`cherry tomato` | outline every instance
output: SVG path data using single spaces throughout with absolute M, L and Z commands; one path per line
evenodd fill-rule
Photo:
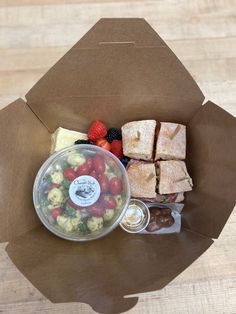
M 104 138 L 102 138 L 96 141 L 96 145 L 101 147 L 109 151 L 111 150 L 111 144 Z
M 95 178 L 96 179 L 97 179 L 97 175 L 95 170 L 92 170 L 92 173 L 91 171 L 89 175 Z
M 98 177 L 98 181 L 100 185 L 101 191 L 101 193 L 105 193 L 108 192 L 109 188 L 109 181 L 106 175 L 102 174 Z
M 87 167 L 89 172 L 91 172 L 93 169 L 93 159 L 91 157 L 87 157 L 86 160 L 85 164 L 86 164 Z
M 62 214 L 62 209 L 60 208 L 54 208 L 51 213 L 52 217 L 55 219 Z
M 91 205 L 92 206 L 88 207 L 88 211 L 91 216 L 99 217 L 103 216 L 103 215 L 105 211 L 105 210 L 99 203 L 95 203 L 97 204 Z
M 77 175 L 77 176 L 88 175 L 90 171 L 89 170 L 87 165 L 86 164 L 85 162 L 84 164 L 80 165 L 77 169 L 76 171 Z
M 69 168 L 65 168 L 63 173 L 66 178 L 70 181 L 72 181 L 78 176 L 77 173 L 72 169 L 74 168 L 67 167 Z
M 69 205 L 75 209 L 78 210 L 82 209 L 83 207 L 80 206 L 75 204 L 70 198 L 69 198 L 67 202 L 68 204 Z
M 105 162 L 103 158 L 99 156 L 96 156 L 93 161 L 94 169 L 98 175 L 99 174 L 100 174 L 104 173 L 105 169 Z
M 112 209 L 116 208 L 116 201 L 114 197 L 109 195 L 101 195 L 99 199 L 99 203 L 104 207 L 107 209 Z
M 110 180 L 109 189 L 111 193 L 111 194 L 116 195 L 120 193 L 121 193 L 122 189 L 122 184 L 121 180 L 117 177 L 114 177 Z

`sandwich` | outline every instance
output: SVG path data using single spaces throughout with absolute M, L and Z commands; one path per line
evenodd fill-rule
M 159 164 L 159 193 L 162 194 L 178 193 L 179 192 L 191 191 L 193 185 L 192 180 L 189 175 L 184 161 L 168 160 L 170 161 L 160 161 Z
M 126 169 L 128 174 L 130 185 L 131 191 L 131 195 L 132 197 L 143 198 L 155 198 L 156 196 L 156 168 L 154 163 L 138 161 L 135 161 L 131 160 L 128 165 Z
M 155 160 L 163 159 L 164 160 L 184 160 L 186 157 L 186 126 L 180 124 L 164 122 L 161 122 L 161 125 L 159 133 L 157 139 L 156 147 Z
M 139 121 L 135 121 L 127 123 L 122 127 L 122 142 L 124 155 L 134 159 L 149 160 L 149 161 L 153 159 L 153 150 L 155 134 L 156 124 L 156 120 L 143 120 Z
M 88 139 L 87 138 L 87 134 L 75 131 L 74 131 L 60 127 L 53 133 L 52 137 L 51 152 L 51 153 L 55 152 L 63 148 L 68 147 L 74 144 L 75 141 L 79 139 L 84 140 Z

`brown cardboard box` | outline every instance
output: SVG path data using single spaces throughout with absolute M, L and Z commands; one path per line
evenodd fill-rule
M 23 274 L 47 297 L 53 302 L 87 302 L 97 311 L 104 313 L 118 313 L 129 309 L 137 303 L 137 297 L 123 297 L 132 294 L 160 289 L 167 284 L 202 254 L 213 242 L 212 238 L 218 237 L 234 206 L 235 200 L 236 165 L 234 158 L 236 154 L 236 125 L 234 117 L 209 101 L 202 105 L 204 96 L 190 75 L 166 44 L 143 19 L 101 19 L 26 95 L 27 104 L 20 98 L 0 112 L 0 147 L 1 151 L 0 166 L 0 241 L 10 241 L 6 249 L 11 259 Z M 123 232 L 119 228 L 104 238 L 88 243 L 72 243 L 56 237 L 44 228 L 36 216 L 32 201 L 32 187 L 35 176 L 40 166 L 47 157 L 50 149 L 50 134 L 59 126 L 85 132 L 91 121 L 95 119 L 101 119 L 109 126 L 120 126 L 126 122 L 138 119 L 155 119 L 159 121 L 169 121 L 187 124 L 188 144 L 187 162 L 189 171 L 195 183 L 193 192 L 187 193 L 183 215 L 183 225 L 181 233 L 161 236 L 133 235 Z

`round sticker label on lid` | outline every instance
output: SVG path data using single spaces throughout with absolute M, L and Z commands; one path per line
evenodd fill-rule
M 70 184 L 69 191 L 69 195 L 72 201 L 77 205 L 86 207 L 91 205 L 95 203 L 98 199 L 101 191 L 100 186 L 98 182 L 94 177 L 86 175 L 77 178 Z

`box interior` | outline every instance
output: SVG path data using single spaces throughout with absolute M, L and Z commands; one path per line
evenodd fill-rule
M 211 102 L 202 106 L 204 96 L 190 75 L 173 53 L 147 23 L 142 19 L 102 19 L 26 94 L 27 104 L 22 100 L 17 100 L 0 112 L 0 147 L 2 152 L 0 170 L 1 185 L 0 210 L 0 241 L 10 241 L 6 251 L 16 265 L 35 286 L 53 302 L 71 302 L 76 301 L 88 303 L 98 311 L 106 313 L 125 311 L 137 303 L 137 298 L 123 298 L 124 295 L 154 290 L 162 288 L 201 255 L 213 242 L 211 238 L 218 237 L 232 210 L 235 202 L 234 189 L 236 174 L 236 164 L 232 162 L 236 153 L 235 140 L 236 131 L 235 118 Z M 34 211 L 32 200 L 32 186 L 37 171 L 49 154 L 51 133 L 59 126 L 85 132 L 93 119 L 101 119 L 109 126 L 120 126 L 127 121 L 148 118 L 160 121 L 171 121 L 187 124 L 188 140 L 188 168 L 194 182 L 194 191 L 186 194 L 185 207 L 183 213 L 183 227 L 181 233 L 161 236 L 131 235 L 118 229 L 102 239 L 86 244 L 71 243 L 55 237 L 42 227 Z

